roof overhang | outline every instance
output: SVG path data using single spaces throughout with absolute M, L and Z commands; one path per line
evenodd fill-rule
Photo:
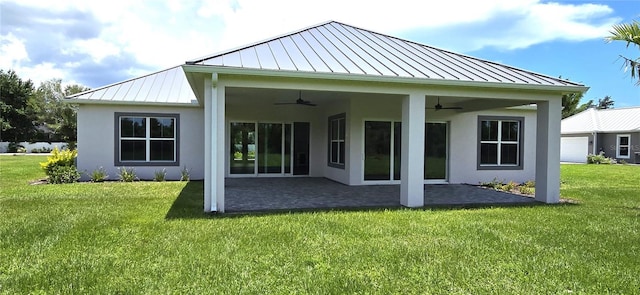
M 428 86 L 456 87 L 487 88 L 509 90 L 523 90 L 541 92 L 549 92 L 561 95 L 572 93 L 584 93 L 590 88 L 586 86 L 560 85 L 545 85 L 514 83 L 485 82 L 456 80 L 397 77 L 366 75 L 358 74 L 326 73 L 295 71 L 254 69 L 244 68 L 186 64 L 182 66 L 186 74 L 186 76 L 199 101 L 202 99 L 203 91 L 200 90 L 203 86 L 198 76 L 218 74 L 228 75 L 270 77 L 331 80 L 398 84 Z
M 111 101 L 99 100 L 83 99 L 79 99 L 68 97 L 63 100 L 63 102 L 67 103 L 83 105 L 115 105 L 113 104 L 122 105 L 150 106 L 160 106 L 165 107 L 169 106 L 182 107 L 201 107 L 200 103 L 195 99 L 191 104 L 183 103 L 159 102 L 147 102 L 125 101 L 116 101 L 118 102 Z

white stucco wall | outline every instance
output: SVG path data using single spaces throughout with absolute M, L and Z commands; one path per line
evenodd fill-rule
M 460 183 L 477 184 L 481 182 L 491 181 L 495 178 L 502 181 L 511 181 L 522 182 L 535 179 L 536 133 L 536 114 L 535 110 L 492 110 L 477 112 L 463 113 L 450 117 L 449 148 L 450 153 L 449 168 L 449 183 Z M 478 116 L 503 116 L 524 117 L 523 167 L 523 170 L 477 170 L 477 164 L 478 149 L 477 146 L 478 135 L 477 124 Z
M 321 158 L 319 163 L 322 170 L 323 177 L 345 184 L 349 184 L 349 172 L 351 168 L 351 160 L 353 159 L 353 155 L 349 153 L 352 140 L 352 134 L 349 132 L 351 124 L 349 116 L 351 111 L 348 100 L 343 100 L 339 101 L 335 101 L 326 105 L 323 111 L 324 114 L 322 124 L 324 128 L 322 129 L 323 133 L 320 138 L 321 140 L 319 144 L 324 147 L 323 152 L 319 155 Z M 343 112 L 346 116 L 345 125 L 345 165 L 344 169 L 332 167 L 328 166 L 328 118 L 335 115 L 342 114 Z
M 139 179 L 152 179 L 155 171 L 166 168 L 167 173 L 166 177 L 170 180 L 179 180 L 183 166 L 190 170 L 191 179 L 198 180 L 204 178 L 204 114 L 202 108 L 169 106 L 165 107 L 153 106 L 115 105 L 93 105 L 81 104 L 78 113 L 78 154 L 77 163 L 78 169 L 82 172 L 90 173 L 99 167 L 103 167 L 109 175 L 109 179 L 117 179 L 117 168 L 114 164 L 114 116 L 115 112 L 142 113 L 180 113 L 179 166 L 169 166 L 165 167 L 133 166 Z M 83 175 L 84 180 L 88 179 L 88 175 Z

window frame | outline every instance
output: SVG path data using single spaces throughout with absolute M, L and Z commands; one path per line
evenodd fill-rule
M 346 146 L 346 113 L 342 113 L 328 117 L 328 129 L 327 133 L 328 137 L 327 140 L 328 144 L 327 157 L 327 165 L 334 168 L 345 169 L 346 163 L 346 157 L 347 153 Z M 338 158 L 337 162 L 332 161 L 333 157 L 332 146 L 335 142 L 337 144 Z M 334 139 L 333 128 L 333 123 L 337 121 L 338 127 L 338 132 L 337 139 Z M 340 156 L 340 151 L 344 149 L 344 154 L 342 158 Z
M 180 114 L 176 113 L 162 113 L 114 112 L 114 166 L 180 166 Z M 128 160 L 124 161 L 121 160 L 121 142 L 123 138 L 121 135 L 121 119 L 126 117 L 139 118 L 145 118 L 145 138 L 128 138 L 124 140 L 145 140 L 146 160 L 138 160 L 132 161 Z M 150 160 L 150 146 L 152 140 L 170 141 L 174 141 L 174 161 L 154 160 Z M 172 139 L 168 138 L 151 138 L 151 131 L 150 120 L 153 118 L 169 118 L 174 120 L 174 135 Z
M 523 170 L 524 138 L 524 117 L 508 116 L 478 116 L 477 127 L 477 170 Z M 504 164 L 500 163 L 502 140 L 502 122 L 518 122 L 518 138 L 517 142 L 509 141 L 504 141 L 504 144 L 517 144 L 517 150 L 518 154 L 516 158 L 518 164 Z M 483 143 L 497 144 L 496 155 L 498 164 L 481 164 L 481 149 Z M 498 136 L 495 141 L 482 141 L 482 121 L 497 121 L 498 128 L 497 133 Z
M 630 159 L 631 157 L 631 134 L 617 134 L 616 137 L 616 158 L 626 159 Z M 626 146 L 627 148 L 627 155 L 625 156 L 620 154 L 620 148 Z M 627 139 L 627 144 L 625 145 L 621 145 L 620 143 L 620 139 L 624 137 L 628 138 Z

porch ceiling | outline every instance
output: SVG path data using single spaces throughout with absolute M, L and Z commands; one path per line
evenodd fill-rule
M 249 88 L 241 87 L 228 87 L 226 90 L 226 101 L 227 105 L 245 105 L 249 104 L 255 106 L 270 106 L 275 103 L 288 102 L 294 102 L 300 95 L 303 100 L 310 101 L 320 106 L 342 100 L 355 99 L 386 99 L 400 103 L 402 96 L 398 95 L 370 93 L 302 90 L 286 89 Z M 426 104 L 427 108 L 433 108 L 438 102 L 445 107 L 462 107 L 462 110 L 441 110 L 438 112 L 467 112 L 498 108 L 512 107 L 530 105 L 531 101 L 500 99 L 493 99 L 466 97 L 444 96 L 426 96 Z
M 327 104 L 341 100 L 346 100 L 351 98 L 370 97 L 381 97 L 391 99 L 400 99 L 402 96 L 385 94 L 359 93 L 332 91 L 321 91 L 303 90 L 285 89 L 244 88 L 236 87 L 228 87 L 225 92 L 227 105 L 240 105 L 244 104 L 261 105 L 272 105 L 281 102 L 294 102 L 300 95 L 303 100 L 310 101 L 319 105 Z

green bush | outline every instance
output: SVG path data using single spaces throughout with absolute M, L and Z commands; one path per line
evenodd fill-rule
M 528 195 L 532 195 L 535 194 L 535 189 L 534 187 L 526 186 L 520 186 L 519 189 L 520 193 Z
M 161 182 L 165 181 L 166 177 L 166 170 L 164 167 L 162 170 L 158 170 L 154 171 L 154 181 Z
M 24 153 L 26 152 L 26 148 L 23 146 L 15 142 L 10 142 L 7 147 L 7 153 Z
M 504 181 L 501 181 L 496 178 L 495 177 L 492 181 L 488 182 L 482 182 L 481 181 L 480 186 L 487 187 L 498 190 L 502 188 L 505 184 L 504 185 Z
M 190 179 L 190 170 L 187 169 L 185 165 L 181 171 L 181 176 L 180 181 L 189 181 Z
M 615 164 L 616 160 L 611 158 L 605 157 L 604 152 L 600 152 L 598 155 L 590 154 L 587 157 L 587 163 L 590 164 Z
M 91 172 L 89 175 L 91 182 L 101 182 L 105 181 L 108 177 L 108 175 L 106 171 L 103 167 L 99 167 Z
M 119 168 L 118 167 L 119 172 L 118 174 L 120 181 L 127 182 L 132 182 L 136 180 L 137 180 L 137 178 L 136 173 L 134 168 L 130 168 L 123 167 Z
M 72 183 L 78 181 L 80 178 L 80 174 L 75 166 L 55 166 L 50 170 L 48 180 L 49 183 L 54 184 Z
M 49 183 L 67 183 L 76 181 L 81 177 L 75 166 L 75 159 L 77 156 L 77 150 L 63 150 L 61 151 L 56 148 L 54 148 L 50 156 L 47 157 L 47 161 L 39 164 L 49 178 Z M 62 167 L 70 167 L 72 168 L 58 169 Z
M 44 147 L 40 148 L 33 148 L 31 151 L 31 153 L 49 153 L 53 150 L 52 149 L 47 147 Z
M 500 189 L 500 190 L 508 192 L 512 191 L 512 190 L 518 186 L 518 184 L 513 181 L 509 181 L 508 183 L 501 186 Z

